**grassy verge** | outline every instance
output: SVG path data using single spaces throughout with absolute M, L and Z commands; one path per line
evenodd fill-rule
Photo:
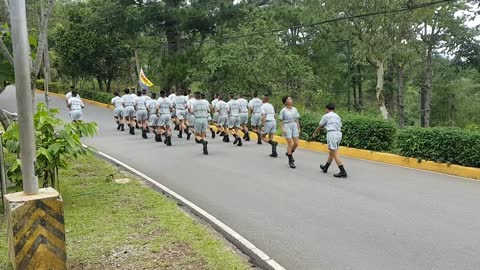
M 70 169 L 61 171 L 61 192 L 65 205 L 65 218 L 67 235 L 68 269 L 220 269 L 247 269 L 251 267 L 245 259 L 238 255 L 212 231 L 197 222 L 177 207 L 176 203 L 157 193 L 139 181 L 133 179 L 106 162 L 92 157 L 85 157 L 71 163 Z M 7 264 L 7 254 L 4 218 L 0 218 L 0 269 Z M 131 180 L 124 184 L 117 183 L 119 179 Z

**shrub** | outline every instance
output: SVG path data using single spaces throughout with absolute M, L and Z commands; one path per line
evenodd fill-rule
M 348 147 L 378 151 L 389 151 L 393 148 L 397 127 L 393 122 L 374 117 L 353 115 L 347 114 L 342 119 L 343 128 L 342 126 L 343 138 L 341 144 Z M 302 116 L 301 120 L 302 134 L 302 139 L 326 143 L 326 135 L 324 133 L 315 138 L 312 138 L 312 133 L 318 125 L 322 115 L 317 113 L 313 113 L 305 112 Z
M 60 112 L 56 109 L 47 110 L 45 103 L 39 103 L 34 116 L 34 122 L 36 146 L 36 173 L 43 181 L 43 187 L 51 186 L 55 188 L 58 184 L 58 168 L 66 168 L 68 159 L 72 158 L 76 160 L 77 156 L 90 154 L 91 150 L 84 148 L 80 139 L 80 132 L 85 136 L 94 136 L 97 131 L 97 123 L 65 123 L 55 116 Z M 20 151 L 19 136 L 19 128 L 18 123 L 11 124 L 4 136 L 4 144 L 8 154 L 19 156 Z M 21 169 L 20 158 L 7 163 L 7 174 L 10 179 L 16 182 L 18 187 L 22 185 Z
M 111 93 L 102 92 L 87 90 L 79 90 L 79 93 L 82 99 L 83 98 L 88 99 L 103 103 L 110 104 L 113 97 L 113 94 Z
M 50 82 L 49 85 L 49 92 L 54 93 L 66 93 L 69 91 L 70 87 L 68 84 L 64 84 L 56 82 Z M 36 83 L 36 89 L 43 90 L 44 90 L 44 80 L 37 80 Z
M 411 157 L 445 163 L 449 163 L 473 167 L 480 167 L 480 133 L 467 131 L 456 128 L 409 128 L 400 131 L 397 136 L 396 145 L 398 153 L 407 157 Z

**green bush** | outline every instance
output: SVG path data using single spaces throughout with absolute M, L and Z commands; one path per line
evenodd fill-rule
M 473 167 L 480 167 L 480 133 L 467 131 L 455 128 L 409 128 L 400 131 L 397 136 L 396 145 L 398 153 L 403 156 L 434 161 L 444 163 L 449 163 Z
M 93 91 L 89 90 L 79 90 L 79 93 L 82 99 L 83 98 L 88 99 L 103 103 L 110 104 L 113 97 L 113 94 L 104 92 Z
M 343 128 L 342 129 L 343 134 L 342 145 L 354 148 L 371 150 L 376 151 L 388 151 L 393 148 L 397 127 L 393 122 L 374 117 L 366 116 L 350 115 L 348 114 L 342 117 Z M 313 141 L 326 142 L 326 135 L 324 133 L 315 138 L 312 137 L 312 133 L 318 125 L 322 115 L 317 113 L 304 112 L 301 119 L 302 135 L 302 139 Z
M 56 82 L 50 82 L 49 85 L 49 92 L 54 93 L 59 93 L 64 94 L 68 92 L 70 88 L 71 87 L 67 84 L 64 84 Z M 44 90 L 44 80 L 37 80 L 36 83 L 36 89 L 43 90 Z

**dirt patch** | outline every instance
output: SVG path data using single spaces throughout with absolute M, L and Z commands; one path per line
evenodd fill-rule
M 171 243 L 173 244 L 162 249 L 158 252 L 153 252 L 146 246 L 135 247 L 128 245 L 119 248 L 106 255 L 102 256 L 99 262 L 69 262 L 69 269 L 76 270 L 135 270 L 141 269 L 150 270 L 156 269 L 175 270 L 200 270 L 207 269 L 207 263 L 194 253 L 189 245 L 184 243 Z

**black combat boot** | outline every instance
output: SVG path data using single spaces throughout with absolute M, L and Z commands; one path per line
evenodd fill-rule
M 278 156 L 277 151 L 277 147 L 278 143 L 274 141 L 270 140 L 269 143 L 270 145 L 271 143 L 272 149 L 272 154 L 271 152 L 270 157 L 272 157 L 276 158 Z
M 289 163 L 290 168 L 295 169 L 296 167 L 294 163 L 294 160 L 292 155 L 288 155 L 287 153 L 288 161 L 288 165 Z
M 328 162 L 324 165 L 320 165 L 320 167 L 323 172 L 323 173 L 327 173 L 328 171 L 328 169 L 331 163 Z
M 340 172 L 336 174 L 334 174 L 334 177 L 341 178 L 346 178 L 347 176 L 347 172 L 345 170 L 343 165 L 341 165 L 340 167 L 339 165 Z

